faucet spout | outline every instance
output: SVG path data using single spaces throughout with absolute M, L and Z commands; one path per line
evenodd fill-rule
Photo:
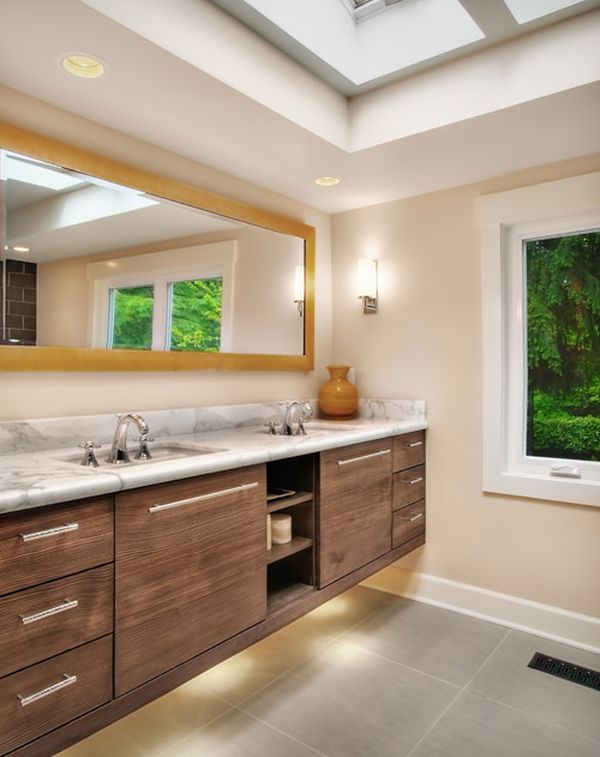
M 282 425 L 282 434 L 287 435 L 305 435 L 304 421 L 310 418 L 313 414 L 312 407 L 307 402 L 301 401 L 291 401 L 286 407 L 285 413 Z M 294 430 L 294 419 L 297 415 L 297 430 Z
M 127 434 L 128 428 L 131 423 L 135 423 L 141 435 L 150 433 L 147 423 L 139 414 L 132 413 L 122 414 L 117 416 L 117 425 L 112 443 L 111 452 L 107 462 L 115 464 L 120 464 L 129 463 L 130 459 L 127 447 Z

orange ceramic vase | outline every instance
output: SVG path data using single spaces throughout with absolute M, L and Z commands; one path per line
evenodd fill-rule
M 319 405 L 321 413 L 329 418 L 342 419 L 352 418 L 358 406 L 358 393 L 356 388 L 347 378 L 349 366 L 332 365 L 327 367 L 331 377 L 321 388 L 319 394 Z

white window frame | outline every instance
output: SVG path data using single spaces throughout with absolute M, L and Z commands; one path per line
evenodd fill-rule
M 518 189 L 478 198 L 477 209 L 482 241 L 483 393 L 483 491 L 600 507 L 600 463 L 526 456 L 525 452 L 526 362 L 523 262 L 523 240 L 583 232 L 600 228 L 600 172 Z M 553 465 L 567 465 L 567 470 L 578 469 L 579 478 L 564 478 L 550 473 Z
M 151 350 L 170 351 L 169 314 L 168 296 L 170 284 L 181 281 L 215 278 L 222 278 L 220 353 L 231 351 L 232 335 L 232 318 L 234 302 L 234 269 L 237 256 L 237 242 L 220 242 L 192 247 L 134 256 L 88 264 L 87 273 L 90 287 L 89 342 L 93 348 L 107 349 L 110 339 L 110 289 L 143 286 L 154 286 L 152 337 Z M 200 264 L 197 259 L 200 255 L 204 260 Z

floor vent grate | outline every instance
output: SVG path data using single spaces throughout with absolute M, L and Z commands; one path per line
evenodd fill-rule
M 528 664 L 529 668 L 541 671 L 557 677 L 562 678 L 587 687 L 600 691 L 600 672 L 536 652 Z

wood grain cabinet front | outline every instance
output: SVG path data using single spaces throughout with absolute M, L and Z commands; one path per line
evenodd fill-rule
M 113 565 L 107 565 L 8 595 L 0 599 L 0 677 L 102 636 L 113 633 Z
M 113 528 L 112 497 L 106 496 L 66 504 L 21 511 L 3 516 L 0 520 L 0 595 L 1 595 L 113 561 Z
M 123 493 L 116 496 L 116 579 L 115 672 L 116 694 L 121 695 L 264 619 L 266 615 L 266 501 L 265 466 L 261 465 L 164 484 Z
M 392 451 L 390 438 L 327 451 L 320 454 L 320 474 L 319 478 L 320 502 L 320 532 L 319 565 L 320 587 L 324 587 L 391 550 L 392 504 Z
M 112 636 L 107 636 L 0 679 L 0 754 L 5 754 L 75 718 L 109 701 L 112 696 Z

